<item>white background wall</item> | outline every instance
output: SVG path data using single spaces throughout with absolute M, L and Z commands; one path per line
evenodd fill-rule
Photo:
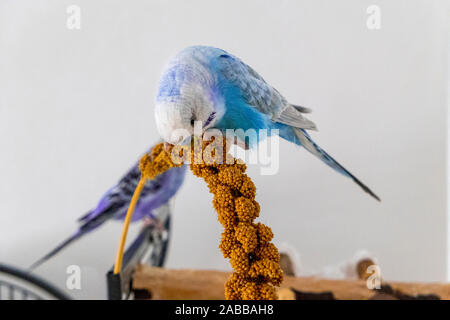
M 142 152 L 158 139 L 153 112 L 153 101 L 160 70 L 171 55 L 188 45 L 207 44 L 223 48 L 240 57 L 257 70 L 292 102 L 313 108 L 312 120 L 318 124 L 320 132 L 312 134 L 317 142 L 379 194 L 384 202 L 378 203 L 359 190 L 351 181 L 337 174 L 304 151 L 286 143 L 281 144 L 281 168 L 276 176 L 260 176 L 258 168 L 252 166 L 249 171 L 258 188 L 257 199 L 262 205 L 261 220 L 273 228 L 276 243 L 287 242 L 299 251 L 305 270 L 313 271 L 349 258 L 360 248 L 368 249 L 379 258 L 384 278 L 391 280 L 437 281 L 446 279 L 447 246 L 446 177 L 446 93 L 448 6 L 444 1 L 256 1 L 91 1 L 12 1 L 0 0 L 0 261 L 25 267 L 75 230 L 75 219 L 91 208 L 106 189 L 117 180 Z M 218 249 L 221 228 L 211 205 L 211 198 L 204 183 L 190 174 L 176 201 L 173 238 L 167 268 L 230 269 Z M 117 222 L 110 224 L 78 242 L 37 271 L 64 289 L 67 265 L 76 264 L 82 267 L 82 290 L 69 292 L 76 297 L 105 298 L 105 272 L 112 265 L 121 227 Z M 371 31 L 366 28 L 366 7 L 375 3 L 381 7 L 381 30 Z M 81 30 L 67 30 L 66 6 L 78 4 L 82 11 Z

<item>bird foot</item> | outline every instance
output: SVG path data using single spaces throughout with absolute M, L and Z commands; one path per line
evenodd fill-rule
M 143 224 L 144 228 L 150 226 L 154 226 L 158 231 L 162 231 L 164 230 L 164 226 L 162 222 L 156 217 L 145 216 L 142 221 L 143 221 Z

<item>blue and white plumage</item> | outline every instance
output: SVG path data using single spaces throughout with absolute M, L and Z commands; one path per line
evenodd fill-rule
M 77 231 L 54 249 L 36 262 L 30 267 L 33 269 L 52 257 L 75 240 L 96 229 L 109 220 L 113 219 L 120 220 L 124 219 L 134 191 L 140 179 L 139 163 L 136 163 L 119 181 L 119 182 L 107 191 L 102 197 L 95 208 L 79 219 L 80 224 Z M 137 221 L 147 217 L 154 218 L 154 210 L 169 202 L 169 201 L 177 192 L 181 186 L 184 180 L 186 170 L 186 166 L 172 168 L 153 179 L 146 182 L 136 206 L 132 221 Z
M 378 200 L 380 200 L 372 191 L 316 144 L 305 130 L 316 130 L 315 124 L 303 115 L 311 111 L 307 108 L 291 104 L 275 89 L 271 86 L 255 71 L 238 58 L 221 49 L 205 46 L 193 46 L 185 49 L 178 54 L 170 61 L 161 78 L 156 99 L 155 114 L 159 133 L 166 142 L 176 144 L 181 143 L 184 137 L 180 137 L 176 129 L 182 129 L 192 135 L 194 131 L 194 125 L 196 121 L 201 121 L 203 125 L 203 131 L 213 128 L 221 130 L 232 129 L 254 130 L 265 129 L 278 129 L 281 137 L 306 149 L 338 172 L 350 178 L 355 182 L 365 191 Z M 247 144 L 245 136 L 237 136 L 237 144 L 247 147 L 254 147 Z

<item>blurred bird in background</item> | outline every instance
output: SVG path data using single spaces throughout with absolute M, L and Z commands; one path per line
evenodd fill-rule
M 32 265 L 29 269 L 34 269 L 55 255 L 72 242 L 101 226 L 102 224 L 111 219 L 120 220 L 124 219 L 134 191 L 140 179 L 139 161 L 121 178 L 119 182 L 107 191 L 100 200 L 95 208 L 80 218 L 79 221 L 80 225 L 77 231 L 54 249 L 47 254 Z M 133 222 L 148 218 L 154 219 L 154 210 L 167 203 L 177 192 L 181 186 L 185 178 L 186 166 L 172 168 L 152 180 L 148 180 L 143 189 L 135 210 L 132 220 Z
M 184 143 L 188 137 L 179 135 L 182 129 L 186 134 L 193 135 L 196 122 L 201 124 L 202 133 L 209 129 L 218 129 L 224 134 L 227 129 L 236 130 L 234 138 L 237 144 L 247 149 L 256 145 L 259 141 L 250 141 L 244 132 L 248 130 L 267 130 L 268 135 L 273 134 L 273 129 L 277 129 L 281 138 L 303 147 L 339 173 L 350 178 L 366 192 L 376 199 L 381 200 L 369 188 L 314 142 L 306 130 L 316 130 L 316 125 L 303 115 L 312 111 L 307 108 L 289 103 L 277 90 L 270 85 L 254 70 L 238 58 L 220 49 L 207 46 L 193 46 L 185 49 L 178 54 L 170 61 L 161 78 L 156 101 L 155 114 L 159 133 L 167 143 L 176 144 Z

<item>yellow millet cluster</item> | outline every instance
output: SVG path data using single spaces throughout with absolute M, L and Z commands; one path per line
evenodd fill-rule
M 161 142 L 153 147 L 150 154 L 146 153 L 140 160 L 139 167 L 141 173 L 144 178 L 149 179 L 154 179 L 158 175 L 164 172 L 173 167 L 181 166 L 183 164 L 177 164 L 173 163 L 170 157 L 170 154 L 164 150 L 164 146 Z
M 218 219 L 224 228 L 219 246 L 225 258 L 229 259 L 234 271 L 225 285 L 225 298 L 231 300 L 268 300 L 277 299 L 276 286 L 280 285 L 283 279 L 283 274 L 279 264 L 279 254 L 277 248 L 271 242 L 273 235 L 271 229 L 263 224 L 252 222 L 259 216 L 260 206 L 255 199 L 256 193 L 256 188 L 251 179 L 245 174 L 246 165 L 234 158 L 222 159 L 228 157 L 225 142 L 223 148 L 217 155 L 214 150 L 209 156 L 200 160 L 197 153 L 192 152 L 190 167 L 194 175 L 203 178 L 208 185 L 210 192 L 214 195 L 213 205 L 218 214 Z M 165 151 L 163 145 L 159 144 L 154 147 L 150 155 L 146 155 L 141 159 L 140 166 L 143 175 L 149 178 L 153 178 L 157 175 L 176 165 L 170 160 L 170 152 Z M 203 143 L 201 150 L 207 150 L 209 143 Z

